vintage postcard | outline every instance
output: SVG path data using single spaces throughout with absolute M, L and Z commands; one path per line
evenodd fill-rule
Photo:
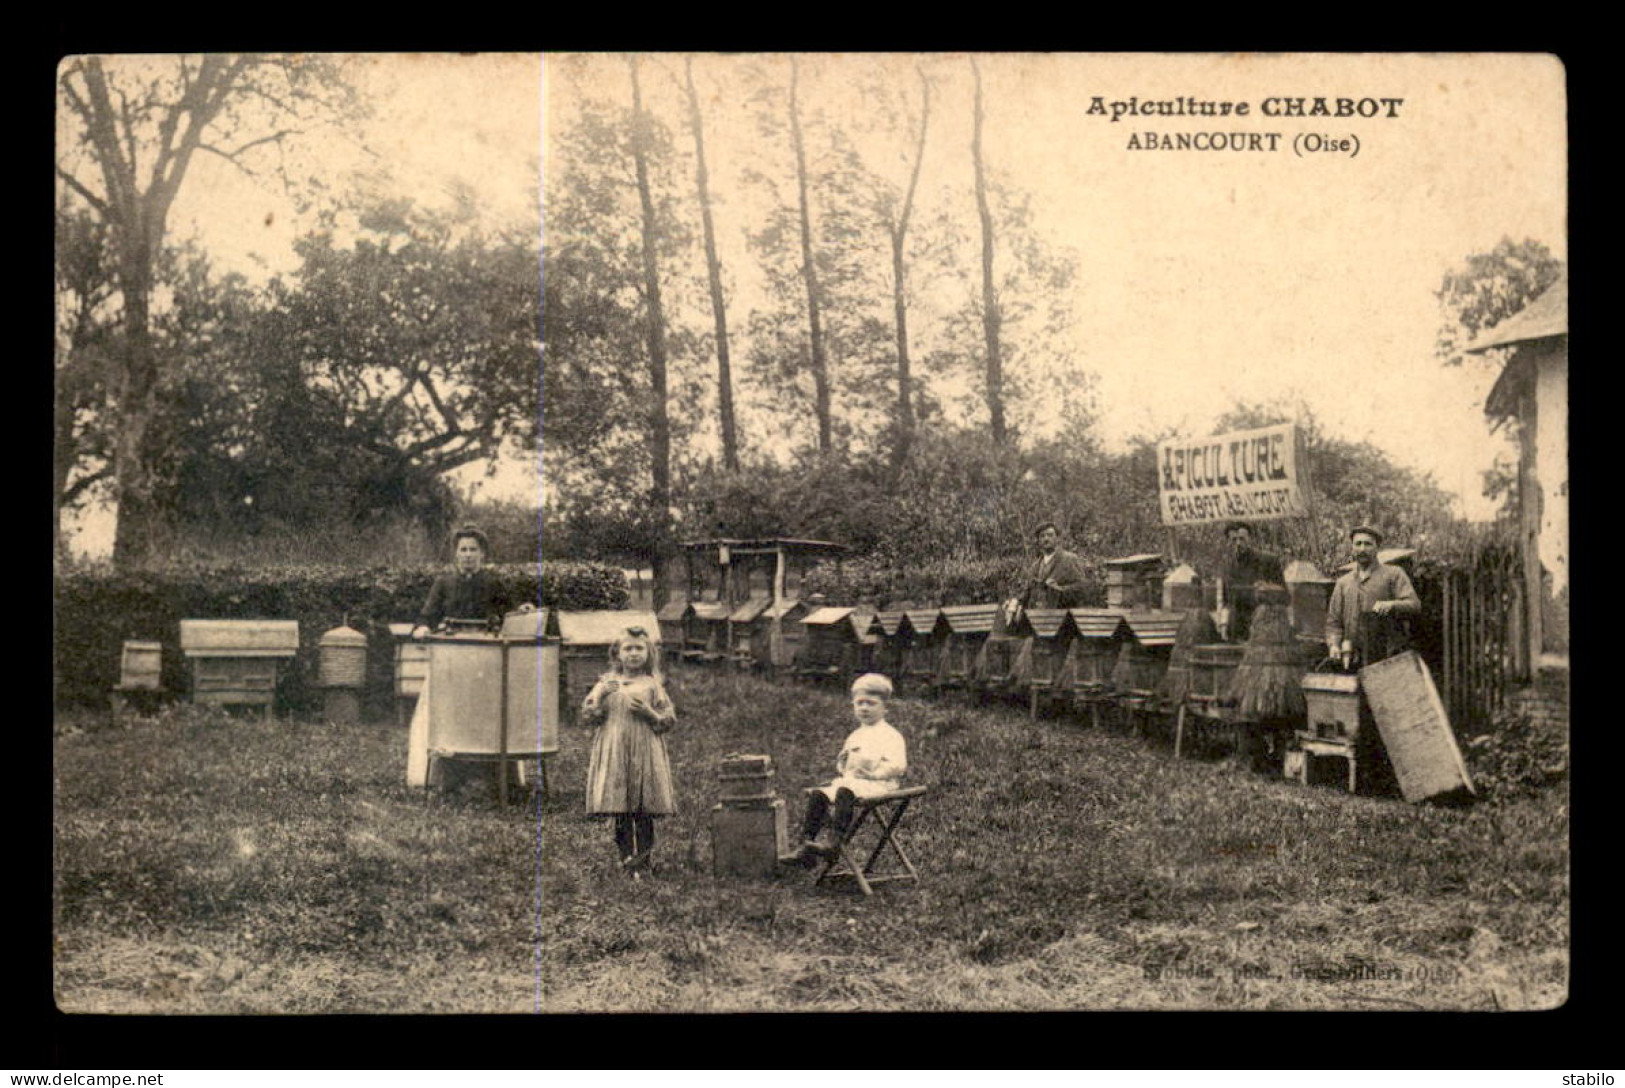
M 1567 91 L 1563 61 L 1544 54 L 1032 54 L 986 53 L 81 55 L 57 71 L 55 1001 L 63 1012 L 128 1014 L 1553 1009 L 1569 995 L 1567 295 Z

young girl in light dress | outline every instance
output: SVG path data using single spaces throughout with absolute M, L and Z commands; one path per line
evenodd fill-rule
M 663 736 L 676 723 L 673 706 L 653 665 L 654 644 L 643 627 L 627 628 L 610 647 L 611 670 L 601 677 L 583 703 L 583 721 L 598 726 L 589 754 L 586 806 L 589 816 L 614 816 L 615 840 L 623 868 L 638 880 L 648 868 L 654 840 L 654 817 L 676 813 L 672 774 Z

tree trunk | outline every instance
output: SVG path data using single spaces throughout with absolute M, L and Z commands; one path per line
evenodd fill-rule
M 986 358 L 986 394 L 990 415 L 991 434 L 996 445 L 1004 445 L 1007 439 L 1004 410 L 1002 362 L 1000 331 L 1002 316 L 997 296 L 993 269 L 994 247 L 994 224 L 988 200 L 982 142 L 984 115 L 981 77 L 976 59 L 971 57 L 974 78 L 974 124 L 972 145 L 976 192 L 982 239 L 983 323 Z
M 664 319 L 656 257 L 656 248 L 659 236 L 648 170 L 647 135 L 648 118 L 643 108 L 636 56 L 629 58 L 633 98 L 633 110 L 631 147 L 641 208 L 642 261 L 646 302 L 646 340 L 649 357 L 651 388 L 649 419 L 652 477 L 651 501 L 660 538 L 655 559 L 658 565 L 668 543 L 671 496 L 670 468 L 671 442 L 667 386 L 667 362 Z
M 131 224 L 124 240 L 125 256 L 121 262 L 120 283 L 123 296 L 125 346 L 117 386 L 118 421 L 114 441 L 117 508 L 113 561 L 120 568 L 140 565 L 153 557 L 164 534 L 164 511 L 158 499 L 156 473 L 152 455 L 152 430 L 157 409 L 158 369 L 149 322 L 152 262 L 145 243 L 147 232 L 138 224 Z
M 722 288 L 720 262 L 717 256 L 704 145 L 702 114 L 692 72 L 692 57 L 684 61 L 691 121 L 695 142 L 697 166 L 697 187 L 702 220 L 704 245 L 710 295 L 717 339 L 719 409 L 724 468 L 736 472 L 739 466 L 725 303 Z
M 906 315 L 906 239 L 912 213 L 912 206 L 920 175 L 929 121 L 930 99 L 930 85 L 922 69 L 917 69 L 922 85 L 922 114 L 911 174 L 902 207 L 895 221 L 889 225 L 893 270 L 894 316 L 897 346 L 899 391 L 896 441 L 893 452 L 893 466 L 899 470 L 907 461 L 912 444 L 915 422 L 912 399 L 912 383 Z
M 792 56 L 789 104 L 790 124 L 796 165 L 804 281 L 807 294 L 811 361 L 815 390 L 815 410 L 818 427 L 818 449 L 821 454 L 829 452 L 833 444 L 830 378 L 826 359 L 820 310 L 821 294 L 813 253 L 807 173 L 803 138 L 800 124 L 798 98 L 799 64 Z

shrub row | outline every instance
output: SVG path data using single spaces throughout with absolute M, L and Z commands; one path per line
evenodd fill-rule
M 55 695 L 59 704 L 105 704 L 109 691 L 117 683 L 124 640 L 155 640 L 163 645 L 162 683 L 169 692 L 185 692 L 189 683 L 179 642 L 179 623 L 183 619 L 293 619 L 300 624 L 300 649 L 281 694 L 286 705 L 306 711 L 317 704 L 317 643 L 323 633 L 345 622 L 368 637 L 365 701 L 370 713 L 387 715 L 392 695 L 393 645 L 387 625 L 414 621 L 440 566 L 347 568 L 311 564 L 276 568 L 176 568 L 158 571 L 75 570 L 55 576 Z M 542 563 L 492 565 L 509 599 L 568 610 L 619 609 L 627 607 L 627 588 L 621 570 L 589 563 L 560 561 Z
M 878 608 L 897 607 L 905 603 L 914 606 L 944 606 L 999 601 L 1021 594 L 1033 562 L 1016 555 L 975 560 L 951 559 L 899 569 L 871 556 L 847 560 L 839 564 L 823 563 L 811 570 L 803 581 L 803 598 L 820 592 L 830 605 L 851 606 L 867 602 Z M 1104 573 L 1099 559 L 1082 556 L 1087 582 L 1083 606 L 1098 607 L 1106 604 Z

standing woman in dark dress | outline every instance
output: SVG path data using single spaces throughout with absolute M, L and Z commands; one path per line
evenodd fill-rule
M 453 535 L 454 570 L 436 576 L 412 634 L 413 639 L 422 639 L 447 619 L 468 619 L 487 620 L 508 611 L 508 602 L 490 572 L 484 569 L 489 552 L 488 540 L 481 530 L 472 525 L 465 525 Z
M 485 534 L 475 526 L 466 524 L 453 534 L 454 570 L 436 576 L 412 634 L 413 639 L 422 640 L 448 619 L 490 621 L 508 611 L 508 603 L 494 576 L 484 568 L 489 552 L 489 545 Z M 497 773 L 509 765 L 437 760 L 432 780 L 447 790 L 459 792 L 477 788 L 484 780 L 495 794 L 499 787 Z

